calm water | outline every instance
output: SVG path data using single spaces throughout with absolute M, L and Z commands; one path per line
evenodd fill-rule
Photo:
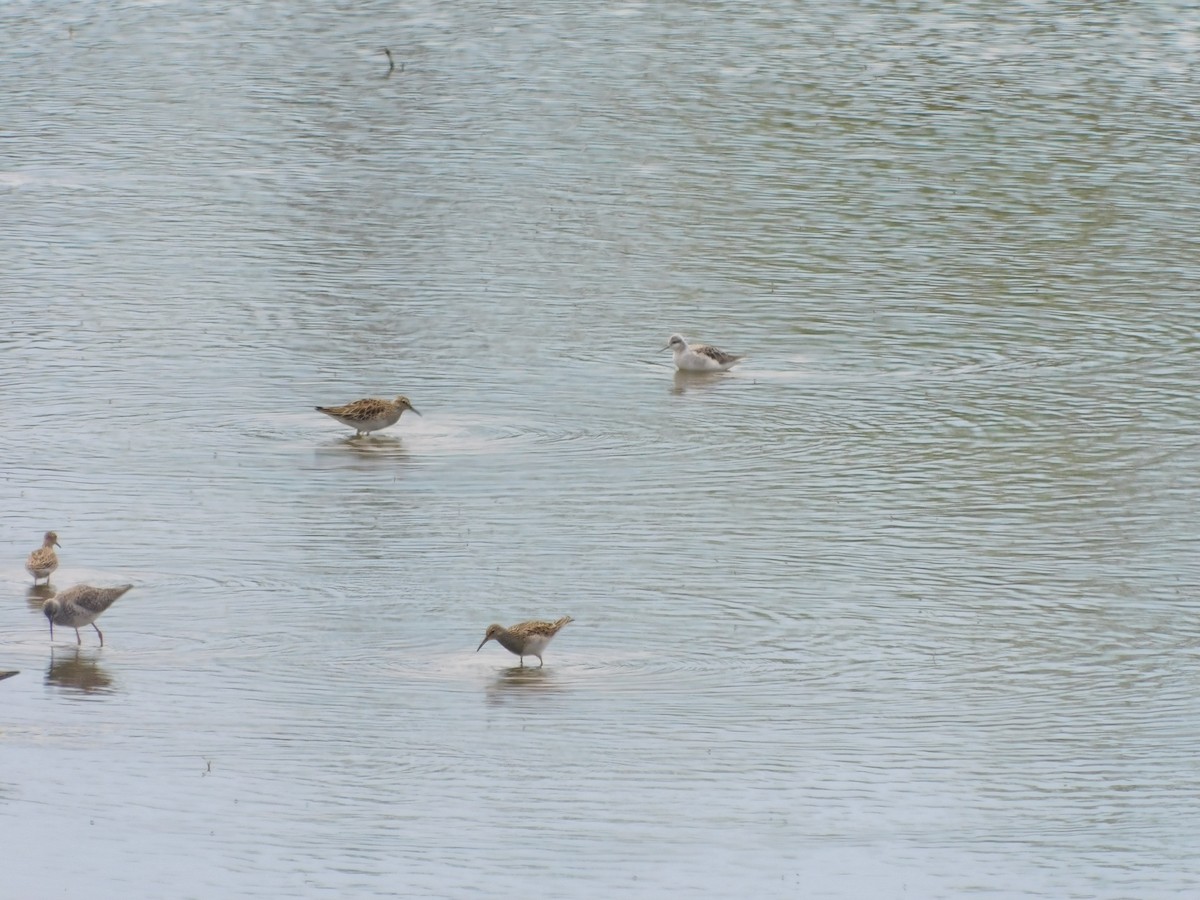
M 1200 893 L 1200 617 L 1200 402 L 1197 398 L 1200 17 L 1185 4 L 1127 2 L 1099 14 L 1047 3 L 619 4 L 8 3 L 0 12 L 0 323 L 1 668 L 23 670 L 0 685 L 0 831 L 4 897 L 636 896 L 1172 898 Z M 66 628 L 53 645 L 21 562 L 49 527 L 63 543 L 54 585 L 136 583 L 78 648 Z M 311 407 L 404 392 L 425 415 L 361 442 Z M 489 622 L 574 615 L 536 671 L 481 638 Z M 675 330 L 750 356 L 729 376 L 681 379 L 656 351 Z

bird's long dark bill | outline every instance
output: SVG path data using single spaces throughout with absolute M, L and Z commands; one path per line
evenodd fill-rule
M 477 652 L 486 644 L 489 639 L 486 636 L 477 649 Z
M 667 345 L 662 348 L 657 352 L 663 352 L 670 349 L 670 345 Z
M 51 618 L 49 621 L 50 629 L 50 633 L 51 641 L 53 641 L 53 621 Z
M 409 407 L 410 411 L 418 415 L 418 416 L 422 416 L 422 414 L 417 410 L 415 408 Z

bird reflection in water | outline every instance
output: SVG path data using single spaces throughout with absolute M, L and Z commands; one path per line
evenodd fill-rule
M 41 613 L 46 600 L 55 595 L 56 590 L 50 583 L 42 583 L 44 584 L 34 586 L 28 589 L 26 595 L 27 602 L 30 608 Z
M 409 451 L 402 439 L 396 436 L 377 434 L 373 434 L 362 437 L 351 436 L 343 438 L 339 437 L 317 447 L 315 453 L 332 462 L 346 463 L 363 470 L 378 465 L 378 461 L 382 459 L 394 460 L 399 463 L 406 463 L 410 461 Z
M 514 666 L 499 671 L 494 679 L 488 683 L 486 690 L 488 704 L 499 704 L 508 701 L 560 692 L 564 688 L 554 676 L 553 671 L 540 667 L 524 666 Z
M 711 390 L 730 378 L 723 372 L 696 372 L 684 370 L 677 370 L 674 374 L 671 392 L 677 396 L 691 391 Z
M 94 694 L 104 694 L 113 692 L 113 680 L 96 660 L 96 655 L 92 652 L 77 649 L 73 652 L 61 653 L 51 652 L 51 660 L 45 682 L 73 693 Z
M 337 441 L 336 445 L 339 449 L 350 450 L 362 455 L 377 456 L 407 457 L 408 451 L 402 439 L 398 437 L 389 435 L 372 435 L 364 437 L 352 436 Z

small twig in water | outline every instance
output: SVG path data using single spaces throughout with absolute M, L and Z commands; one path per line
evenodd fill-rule
M 387 57 L 389 63 L 388 76 L 389 76 L 394 72 L 396 68 L 392 54 L 389 48 L 384 47 L 383 51 Z

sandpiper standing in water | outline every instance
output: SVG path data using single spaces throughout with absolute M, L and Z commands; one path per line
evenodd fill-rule
M 40 578 L 45 578 L 48 585 L 50 574 L 58 568 L 58 559 L 53 547 L 60 546 L 55 532 L 50 531 L 45 533 L 42 546 L 30 553 L 24 567 L 34 578 L 35 587 Z
M 405 410 L 410 410 L 418 416 L 422 415 L 411 404 L 407 396 L 399 396 L 393 401 L 375 398 L 359 399 L 343 406 L 329 407 L 316 406 L 316 410 L 323 413 L 356 430 L 356 437 L 392 426 L 398 421 Z
M 55 624 L 75 628 L 78 644 L 82 643 L 78 628 L 91 623 L 100 638 L 100 646 L 104 645 L 103 635 L 94 620 L 105 611 L 119 598 L 134 586 L 129 584 L 111 588 L 103 588 L 80 584 L 59 593 L 44 602 L 43 611 L 50 623 L 51 640 L 53 640 L 53 628 Z
M 725 371 L 743 359 L 743 355 L 728 353 L 710 345 L 700 344 L 690 345 L 682 335 L 676 333 L 669 337 L 667 345 L 663 347 L 661 352 L 669 349 L 673 351 L 675 366 L 682 371 L 707 372 Z
M 523 668 L 523 655 L 535 655 L 543 666 L 542 654 L 551 640 L 564 626 L 573 621 L 572 616 L 565 616 L 555 621 L 528 621 L 506 628 L 498 624 L 493 624 L 488 627 L 484 638 L 477 649 L 477 652 L 489 641 L 494 639 L 508 650 L 521 658 L 520 664 Z

